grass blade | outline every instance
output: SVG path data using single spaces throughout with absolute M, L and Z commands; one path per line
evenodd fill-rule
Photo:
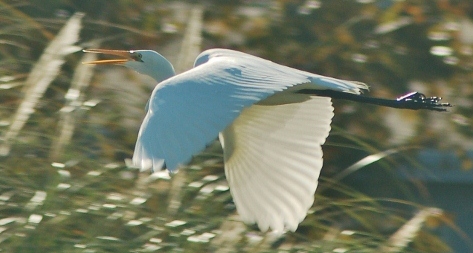
M 75 120 L 77 115 L 77 111 L 82 105 L 84 98 L 83 92 L 88 86 L 93 75 L 93 68 L 84 64 L 78 64 L 74 72 L 74 75 L 71 82 L 71 86 L 65 96 L 66 102 L 65 106 L 61 110 L 61 118 L 58 129 L 59 129 L 59 137 L 54 142 L 50 154 L 50 158 L 54 161 L 59 158 L 64 150 L 64 146 L 68 144 L 72 138 L 75 127 Z M 97 56 L 96 54 L 84 54 L 80 62 L 88 62 L 96 60 Z M 98 45 L 94 45 L 93 47 L 98 47 Z
M 442 215 L 442 210 L 437 208 L 425 208 L 420 211 L 412 218 L 407 222 L 391 236 L 388 240 L 387 244 L 381 246 L 378 252 L 403 252 L 409 243 L 413 241 L 425 222 L 429 217 L 438 216 Z
M 57 35 L 46 48 L 40 58 L 34 66 L 25 82 L 26 89 L 24 98 L 17 110 L 15 114 L 8 130 L 2 138 L 3 143 L 0 147 L 0 155 L 7 156 L 10 151 L 12 143 L 19 133 L 29 118 L 38 102 L 51 83 L 57 76 L 61 67 L 65 61 L 65 56 L 78 50 L 79 48 L 72 45 L 78 41 L 81 28 L 82 13 L 77 13 L 71 17 Z

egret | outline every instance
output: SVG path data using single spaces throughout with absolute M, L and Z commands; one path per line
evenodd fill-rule
M 449 103 L 439 103 L 440 97 L 428 97 L 416 92 L 393 100 L 360 96 L 361 91 L 369 88 L 364 83 L 337 79 L 290 68 L 246 53 L 225 49 L 212 49 L 204 51 L 197 57 L 193 68 L 176 76 L 172 64 L 156 51 L 146 50 L 124 51 L 120 50 L 88 49 L 83 52 L 106 54 L 122 57 L 118 59 L 93 61 L 88 64 L 120 64 L 153 78 L 158 82 L 149 99 L 144 119 L 139 132 L 132 161 L 137 166 L 143 169 L 161 170 L 165 168 L 172 172 L 189 162 L 192 156 L 202 150 L 218 136 L 224 152 L 224 170 L 236 208 L 242 220 L 247 223 L 256 223 L 261 230 L 286 231 L 295 231 L 314 201 L 314 195 L 322 165 L 322 145 L 329 134 L 333 111 L 331 98 L 338 98 L 398 108 L 444 111 Z

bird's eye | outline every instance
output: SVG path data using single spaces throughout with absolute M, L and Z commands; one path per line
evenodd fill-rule
M 143 62 L 142 58 L 142 54 L 140 53 L 138 53 L 134 52 L 132 56 L 133 60 L 141 62 Z

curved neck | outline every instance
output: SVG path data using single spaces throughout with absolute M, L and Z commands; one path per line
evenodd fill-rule
M 164 60 L 159 62 L 156 66 L 150 67 L 152 68 L 148 70 L 146 74 L 147 74 L 157 81 L 158 83 L 163 81 L 176 75 L 173 67 L 171 63 L 166 59 L 163 57 Z
M 167 71 L 160 71 L 152 72 L 152 74 L 150 76 L 159 83 L 176 75 L 174 71 L 169 71 L 169 70 Z

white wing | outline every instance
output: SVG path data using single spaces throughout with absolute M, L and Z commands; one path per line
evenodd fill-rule
M 261 230 L 265 231 L 269 228 L 276 231 L 290 230 L 295 231 L 299 223 L 305 218 L 308 209 L 312 206 L 322 164 L 322 151 L 321 147 L 329 133 L 331 120 L 333 116 L 333 109 L 330 98 L 320 97 L 314 97 L 301 103 L 294 103 L 272 106 L 254 105 L 244 110 L 238 118 L 219 136 L 224 147 L 226 175 L 235 204 L 240 215 L 245 222 L 250 223 L 256 222 Z
M 149 102 L 149 109 L 142 124 L 136 145 L 133 160 L 134 164 L 141 167 L 160 169 L 164 162 L 169 170 L 174 170 L 181 164 L 188 162 L 192 156 L 200 151 L 239 116 L 242 110 L 276 93 L 297 85 L 310 83 L 314 88 L 323 89 L 331 89 L 355 93 L 365 87 L 357 83 L 330 78 L 301 71 L 287 67 L 253 56 L 239 52 L 221 49 L 214 49 L 203 52 L 196 60 L 196 67 L 191 70 L 171 78 L 159 84 L 153 92 Z

